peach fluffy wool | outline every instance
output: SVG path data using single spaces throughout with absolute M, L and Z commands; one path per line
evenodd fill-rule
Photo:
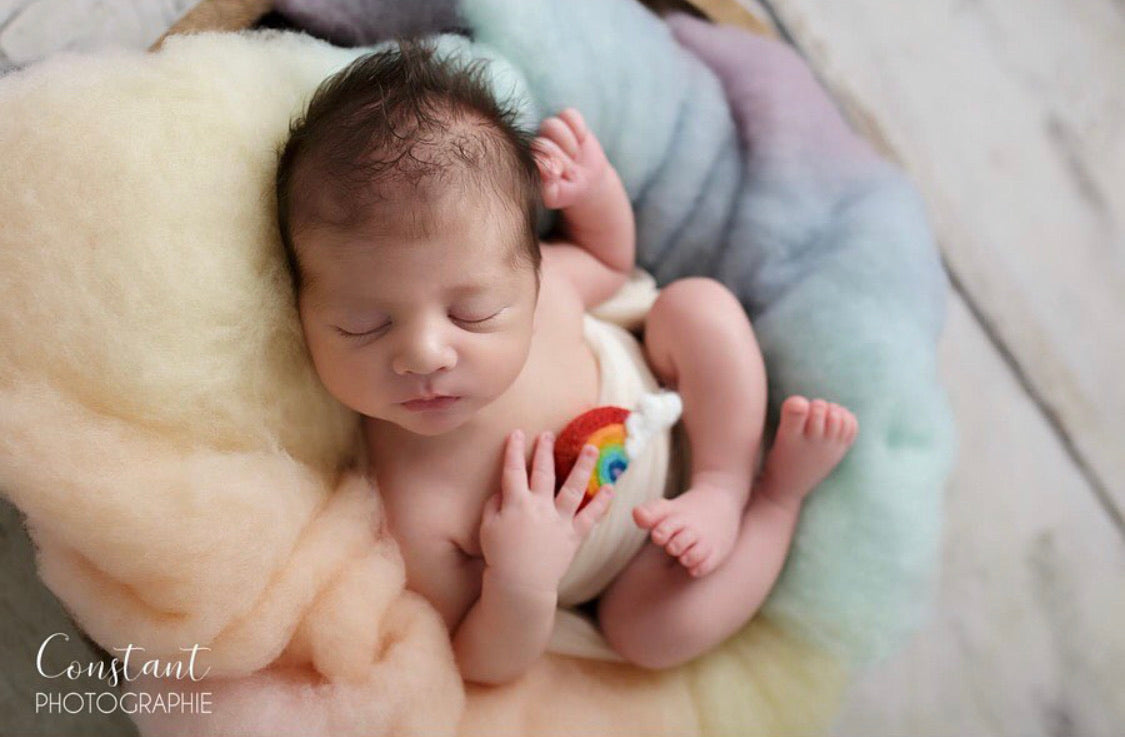
M 0 489 L 22 512 L 36 548 L 39 574 L 84 631 L 103 647 L 144 646 L 148 657 L 173 660 L 194 644 L 208 648 L 196 663 L 214 705 L 211 716 L 137 716 L 142 733 L 150 735 L 612 734 L 693 735 L 737 728 L 808 733 L 822 727 L 842 686 L 840 665 L 760 617 L 720 651 L 674 671 L 657 672 L 548 654 L 520 682 L 497 688 L 467 686 L 460 680 L 441 618 L 424 599 L 404 589 L 404 569 L 397 545 L 385 530 L 378 491 L 352 469 L 361 461 L 358 422 L 321 389 L 304 348 L 276 232 L 272 188 L 276 147 L 316 84 L 359 54 L 289 33 L 178 36 L 155 55 L 121 51 L 58 56 L 0 81 L 0 366 Z M 185 690 L 185 683 L 136 682 L 133 688 Z

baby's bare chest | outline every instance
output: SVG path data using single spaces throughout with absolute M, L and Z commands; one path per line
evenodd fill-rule
M 582 305 L 575 295 L 547 291 L 545 285 L 536 316 L 536 327 L 527 363 L 509 390 L 481 413 L 472 433 L 444 442 L 425 443 L 412 447 L 408 453 L 395 453 L 379 448 L 377 474 L 391 526 L 411 533 L 401 535 L 400 544 L 409 547 L 414 539 L 429 545 L 436 538 L 450 539 L 470 557 L 480 557 L 479 527 L 484 504 L 491 495 L 500 491 L 501 465 L 507 437 L 514 429 L 521 429 L 528 440 L 526 454 L 529 464 L 535 437 L 547 430 L 557 434 L 571 419 L 596 405 L 599 391 L 598 364 L 584 338 Z

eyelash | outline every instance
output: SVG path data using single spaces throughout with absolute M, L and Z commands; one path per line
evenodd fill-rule
M 361 333 L 353 333 L 345 330 L 337 326 L 335 326 L 336 331 L 343 336 L 349 338 L 358 338 L 369 337 L 381 332 L 390 326 L 389 322 L 381 326 L 372 330 Z
M 458 323 L 471 324 L 480 324 L 488 321 L 499 315 L 502 310 L 498 310 L 498 311 L 486 317 L 475 320 L 471 320 L 450 316 L 451 319 Z
M 335 325 L 336 331 L 343 336 L 349 338 L 359 338 L 370 337 L 382 332 L 389 328 L 392 323 L 388 322 L 381 326 L 372 330 L 361 333 L 353 333 L 345 330 Z M 449 317 L 457 323 L 471 325 L 482 324 L 498 316 L 504 310 L 502 309 L 488 316 L 477 320 L 468 320 L 451 316 Z

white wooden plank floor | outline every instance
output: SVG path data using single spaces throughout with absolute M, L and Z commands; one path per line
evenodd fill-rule
M 925 196 L 956 289 L 940 358 L 962 436 L 958 467 L 950 483 L 941 587 L 932 622 L 905 650 L 858 681 L 834 731 L 836 735 L 1121 735 L 1125 729 L 1125 498 L 1125 385 L 1120 368 L 1125 357 L 1125 239 L 1125 12 L 1111 0 L 1013 2 L 925 0 L 900 5 L 862 0 L 763 0 L 780 33 L 797 47 L 844 108 L 855 107 L 876 124 L 885 144 L 912 175 Z
M 932 621 L 903 651 L 856 682 L 834 735 L 1119 735 L 1125 732 L 1125 497 L 1125 329 L 1125 43 L 1125 8 L 1119 0 L 921 0 L 899 5 L 871 0 L 771 0 L 766 10 L 846 108 L 856 104 L 876 122 L 886 142 L 924 192 L 956 288 L 941 349 L 943 372 L 958 420 L 962 451 L 949 490 L 941 586 Z M 192 0 L 0 0 L 0 70 L 62 50 L 118 43 L 143 49 L 192 4 Z M 27 546 L 2 546 L 5 592 L 29 589 Z M 27 698 L 5 675 L 4 701 Z M 8 510 L 0 540 L 20 535 Z M 18 633 L 4 630 L 4 656 L 13 652 Z M 32 591 L 26 600 L 39 602 L 46 592 Z
M 767 11 L 843 105 L 862 109 L 924 193 L 956 290 L 940 358 L 961 434 L 961 454 L 949 491 L 942 583 L 933 621 L 899 656 L 877 667 L 857 684 L 834 732 L 838 735 L 1121 735 L 1125 729 L 1125 466 L 1125 385 L 1120 368 L 1125 357 L 1125 238 L 1125 14 L 1119 2 L 1084 0 L 1080 3 L 927 0 L 901 5 L 858 0 L 768 0 Z

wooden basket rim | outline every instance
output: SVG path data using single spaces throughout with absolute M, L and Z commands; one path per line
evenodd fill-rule
M 158 50 L 166 38 L 172 35 L 210 31 L 236 31 L 249 28 L 273 8 L 273 0 L 200 0 L 158 39 L 149 48 L 149 52 Z M 736 26 L 758 34 L 776 36 L 773 28 L 737 0 L 664 0 L 660 2 L 649 0 L 639 0 L 647 5 L 673 9 L 677 6 L 689 10 L 693 9 L 705 17 L 717 23 Z

